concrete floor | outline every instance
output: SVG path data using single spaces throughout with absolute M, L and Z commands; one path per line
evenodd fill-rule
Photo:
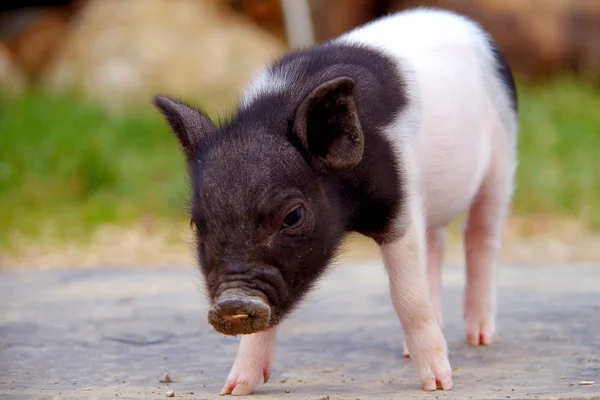
M 462 320 L 463 268 L 446 267 L 444 279 L 445 332 L 449 345 L 456 386 L 451 392 L 421 392 L 413 366 L 402 357 L 402 330 L 390 304 L 385 273 L 380 264 L 341 265 L 332 270 L 292 317 L 281 326 L 275 365 L 270 382 L 258 389 L 253 399 L 388 399 L 418 398 L 434 399 L 519 399 L 600 398 L 600 266 L 502 266 L 499 270 L 499 341 L 489 348 L 469 348 L 465 343 Z M 198 274 L 193 268 L 159 268 L 5 272 L 0 275 L 0 397 L 4 399 L 101 398 L 162 399 L 170 387 L 179 398 L 210 399 L 216 398 L 235 356 L 238 339 L 220 336 L 206 324 L 206 307 Z M 165 372 L 178 381 L 169 385 L 158 383 L 158 376 Z M 597 382 L 589 386 L 580 386 L 582 380 Z

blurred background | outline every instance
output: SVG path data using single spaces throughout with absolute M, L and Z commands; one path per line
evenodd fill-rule
M 454 10 L 474 18 L 492 34 L 514 70 L 517 80 L 521 111 L 520 162 L 512 213 L 506 228 L 502 261 L 522 263 L 557 262 L 600 263 L 600 86 L 600 0 L 118 0 L 83 0 L 41 1 L 4 2 L 0 9 L 0 269 L 193 264 L 185 202 L 188 190 L 183 157 L 165 122 L 150 104 L 152 95 L 160 92 L 174 95 L 202 107 L 214 118 L 227 116 L 242 88 L 262 66 L 290 48 L 324 41 L 387 13 L 415 6 L 435 6 Z M 349 259 L 378 258 L 376 247 L 367 240 L 353 236 L 343 256 Z M 462 263 L 461 220 L 451 226 L 447 261 Z

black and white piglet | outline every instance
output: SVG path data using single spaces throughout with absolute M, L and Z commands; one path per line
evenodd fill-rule
M 261 379 L 268 380 L 274 357 L 277 327 L 326 270 L 343 236 L 352 230 L 372 238 L 379 244 L 388 275 L 392 301 L 405 333 L 405 349 L 415 363 L 424 390 L 451 389 L 453 385 L 440 309 L 441 267 L 444 249 L 444 228 L 463 211 L 470 210 L 465 232 L 467 281 L 464 314 L 468 342 L 475 345 L 493 342 L 496 309 L 494 271 L 504 221 L 511 201 L 517 158 L 518 117 L 516 91 L 510 68 L 487 33 L 475 22 L 450 12 L 433 9 L 414 9 L 382 18 L 318 46 L 290 52 L 265 69 L 244 92 L 238 109 L 231 120 L 218 129 L 203 113 L 175 99 L 157 95 L 155 102 L 170 124 L 185 152 L 193 185 L 192 220 L 196 230 L 198 256 L 211 306 L 208 317 L 214 329 L 228 335 L 243 334 L 237 356 L 221 394 L 251 394 Z

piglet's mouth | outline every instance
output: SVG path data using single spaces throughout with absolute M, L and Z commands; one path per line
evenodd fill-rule
M 223 291 L 208 313 L 208 320 L 211 326 L 217 331 L 226 335 L 235 335 L 255 333 L 268 328 L 271 315 L 271 308 L 262 297 L 249 295 L 239 288 L 234 288 Z

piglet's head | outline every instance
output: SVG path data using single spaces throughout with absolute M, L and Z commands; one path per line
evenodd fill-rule
M 337 189 L 340 174 L 360 163 L 363 151 L 363 136 L 352 95 L 354 84 L 349 78 L 339 78 L 320 85 L 297 101 L 286 114 L 277 103 L 266 108 L 274 111 L 261 116 L 257 110 L 243 110 L 224 126 L 218 128 L 201 112 L 175 99 L 163 96 L 155 97 L 154 103 L 166 117 L 185 154 L 192 184 L 191 219 L 195 231 L 198 257 L 211 307 L 208 317 L 210 324 L 219 332 L 229 335 L 254 333 L 275 325 L 289 313 L 325 270 L 334 255 L 347 226 L 347 217 L 342 206 L 344 198 Z

